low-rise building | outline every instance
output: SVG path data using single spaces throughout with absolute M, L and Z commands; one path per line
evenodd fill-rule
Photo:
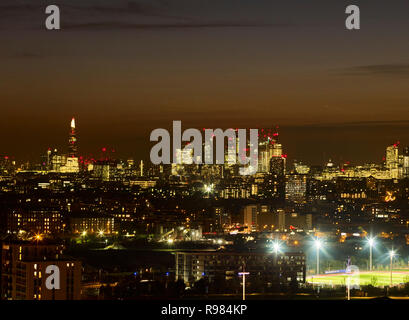
M 175 252 L 176 262 L 176 277 L 188 284 L 194 283 L 204 277 L 208 278 L 210 282 L 217 278 L 223 277 L 227 280 L 240 276 L 237 274 L 242 271 L 244 266 L 246 272 L 249 272 L 249 282 L 255 277 L 271 284 L 283 284 L 295 281 L 299 283 L 304 283 L 306 275 L 305 255 L 301 252 L 290 252 L 280 253 L 252 252 L 209 251 L 197 251 L 187 252 Z
M 1 249 L 1 299 L 10 300 L 79 300 L 81 295 L 81 277 L 82 271 L 81 262 L 63 256 L 63 247 L 60 245 L 24 242 L 16 242 L 12 243 L 3 243 Z M 46 285 L 46 278 L 52 274 L 46 271 L 48 266 L 58 267 L 58 274 L 53 274 L 54 277 L 58 277 L 59 288 L 49 289 Z

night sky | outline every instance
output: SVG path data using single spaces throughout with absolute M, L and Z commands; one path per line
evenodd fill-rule
M 12 155 L 18 160 L 37 160 L 50 146 L 66 151 L 70 119 L 74 115 L 77 120 L 80 153 L 96 155 L 101 147 L 115 148 L 119 156 L 149 159 L 149 134 L 155 128 L 170 127 L 172 120 L 181 120 L 184 127 L 208 128 L 227 127 L 252 128 L 279 125 L 281 140 L 290 159 L 298 159 L 310 164 L 318 164 L 329 158 L 338 161 L 350 160 L 353 164 L 369 161 L 381 161 L 386 146 L 398 140 L 404 145 L 409 143 L 409 4 L 407 0 L 328 1 L 218 0 L 42 0 L 32 1 L 2 0 L 0 4 L 1 66 L 0 94 L 1 126 L 0 154 Z M 48 31 L 44 27 L 45 7 L 50 4 L 60 5 L 62 31 Z M 361 10 L 361 31 L 345 30 L 345 9 L 348 4 L 358 4 Z

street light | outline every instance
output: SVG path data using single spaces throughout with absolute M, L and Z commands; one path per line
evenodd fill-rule
M 396 254 L 393 249 L 389 252 L 390 260 L 390 287 L 392 287 L 392 277 L 393 263 L 393 259 Z
M 41 241 L 42 241 L 42 235 L 40 234 L 36 234 L 35 237 L 36 243 L 38 246 L 38 242 Z
M 245 299 L 245 279 L 246 275 L 249 275 L 249 272 L 242 271 L 244 272 L 239 272 L 238 275 L 243 277 L 243 302 Z
M 209 185 L 205 184 L 204 186 L 204 190 L 207 195 L 208 198 L 210 194 L 211 193 L 212 193 L 214 189 L 214 185 L 212 184 Z
M 319 256 L 320 248 L 322 247 L 322 243 L 319 239 L 315 239 L 314 242 L 316 248 L 317 262 L 317 276 L 319 273 Z
M 372 262 L 373 258 L 372 251 L 373 248 L 375 243 L 375 239 L 371 237 L 371 238 L 368 239 L 368 241 L 370 252 L 370 266 L 369 268 L 371 272 L 372 270 L 372 264 L 373 266 Z
M 277 242 L 276 241 L 273 245 L 273 249 L 276 255 L 277 255 L 281 248 L 280 244 Z

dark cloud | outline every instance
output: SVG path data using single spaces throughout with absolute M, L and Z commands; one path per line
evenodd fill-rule
M 46 7 L 51 4 L 56 5 L 61 9 L 62 21 L 71 24 L 105 23 L 110 24 L 110 21 L 117 21 L 125 23 L 130 20 L 134 20 L 138 17 L 143 17 L 167 22 L 176 20 L 189 21 L 189 17 L 168 12 L 169 6 L 161 1 L 153 1 L 149 2 L 143 1 L 100 1 L 90 0 L 76 3 L 66 0 L 56 0 L 51 3 L 47 1 L 41 0 L 37 2 L 27 1 L 20 1 L 18 2 L 5 0 L 0 3 L 0 21 L 2 29 L 14 29 L 18 28 L 29 29 L 38 29 L 39 24 L 44 18 Z
M 149 3 L 135 2 L 130 1 L 126 2 L 117 1 L 116 5 L 111 4 L 105 5 L 98 1 L 91 1 L 83 2 L 79 5 L 72 4 L 72 1 L 60 0 L 56 0 L 51 3 L 44 1 L 40 1 L 33 3 L 30 1 L 21 1 L 17 2 L 13 1 L 3 2 L 0 6 L 0 12 L 3 14 L 10 14 L 35 11 L 40 9 L 43 11 L 47 6 L 52 4 L 60 7 L 61 8 L 80 10 L 85 12 L 89 11 L 107 13 L 120 13 L 129 14 L 136 13 L 138 14 L 146 12 L 152 12 L 160 9 L 161 3 L 157 1 L 157 5 L 153 4 L 156 2 Z
M 213 17 L 213 11 L 205 13 L 195 9 L 192 5 L 186 10 L 181 3 L 174 3 L 161 0 L 151 1 L 138 0 L 132 1 L 102 1 L 90 0 L 79 3 L 73 3 L 67 0 L 56 0 L 52 3 L 60 7 L 62 17 L 61 24 L 63 29 L 89 29 L 96 30 L 119 29 L 156 29 L 185 28 L 212 28 L 241 27 L 286 27 L 287 23 L 274 23 L 261 19 L 241 16 L 235 17 L 222 13 L 217 17 Z M 40 22 L 44 19 L 44 10 L 49 3 L 42 0 L 33 4 L 27 1 L 13 2 L 6 0 L 0 6 L 0 14 L 3 18 L 2 24 L 4 28 L 13 29 L 17 27 L 28 29 L 38 29 L 43 27 Z
M 62 7 L 75 11 L 83 13 L 87 13 L 93 15 L 99 15 L 111 17 L 119 17 L 137 15 L 156 17 L 164 18 L 168 18 L 180 20 L 189 20 L 190 18 L 185 16 L 175 15 L 168 12 L 169 6 L 164 4 L 159 1 L 153 1 L 148 3 L 131 1 L 133 2 L 125 2 L 114 5 L 102 5 L 99 3 L 95 5 L 91 5 L 77 6 L 71 4 L 67 4 Z
M 285 27 L 288 25 L 282 24 L 263 24 L 251 23 L 229 22 L 218 22 L 196 23 L 160 23 L 144 24 L 126 23 L 117 21 L 105 22 L 94 22 L 86 23 L 70 24 L 70 23 L 62 25 L 62 29 L 90 29 L 95 30 L 118 29 L 156 29 L 189 28 L 250 28 L 273 27 Z
M 30 11 L 35 10 L 41 7 L 41 5 L 37 4 L 27 4 L 29 3 L 21 4 L 16 3 L 12 4 L 5 4 L 7 5 L 2 4 L 2 6 L 0 3 L 0 12 L 3 14 L 13 13 L 26 11 Z
M 70 5 L 68 6 L 75 9 L 81 9 L 91 11 L 98 13 L 115 14 L 151 14 L 155 15 L 164 10 L 163 9 L 160 4 L 152 2 L 152 3 L 127 2 L 122 5 L 116 6 L 109 6 L 97 5 L 85 7 L 82 7 Z

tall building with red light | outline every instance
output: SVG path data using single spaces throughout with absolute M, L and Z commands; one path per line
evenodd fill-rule
M 386 159 L 385 163 L 386 167 L 390 174 L 390 178 L 394 179 L 398 178 L 399 155 L 398 144 L 396 143 L 386 148 L 386 155 L 385 159 Z
M 77 140 L 76 133 L 75 118 L 72 118 L 71 122 L 69 138 L 69 149 L 68 147 L 69 153 L 69 157 L 77 157 Z

